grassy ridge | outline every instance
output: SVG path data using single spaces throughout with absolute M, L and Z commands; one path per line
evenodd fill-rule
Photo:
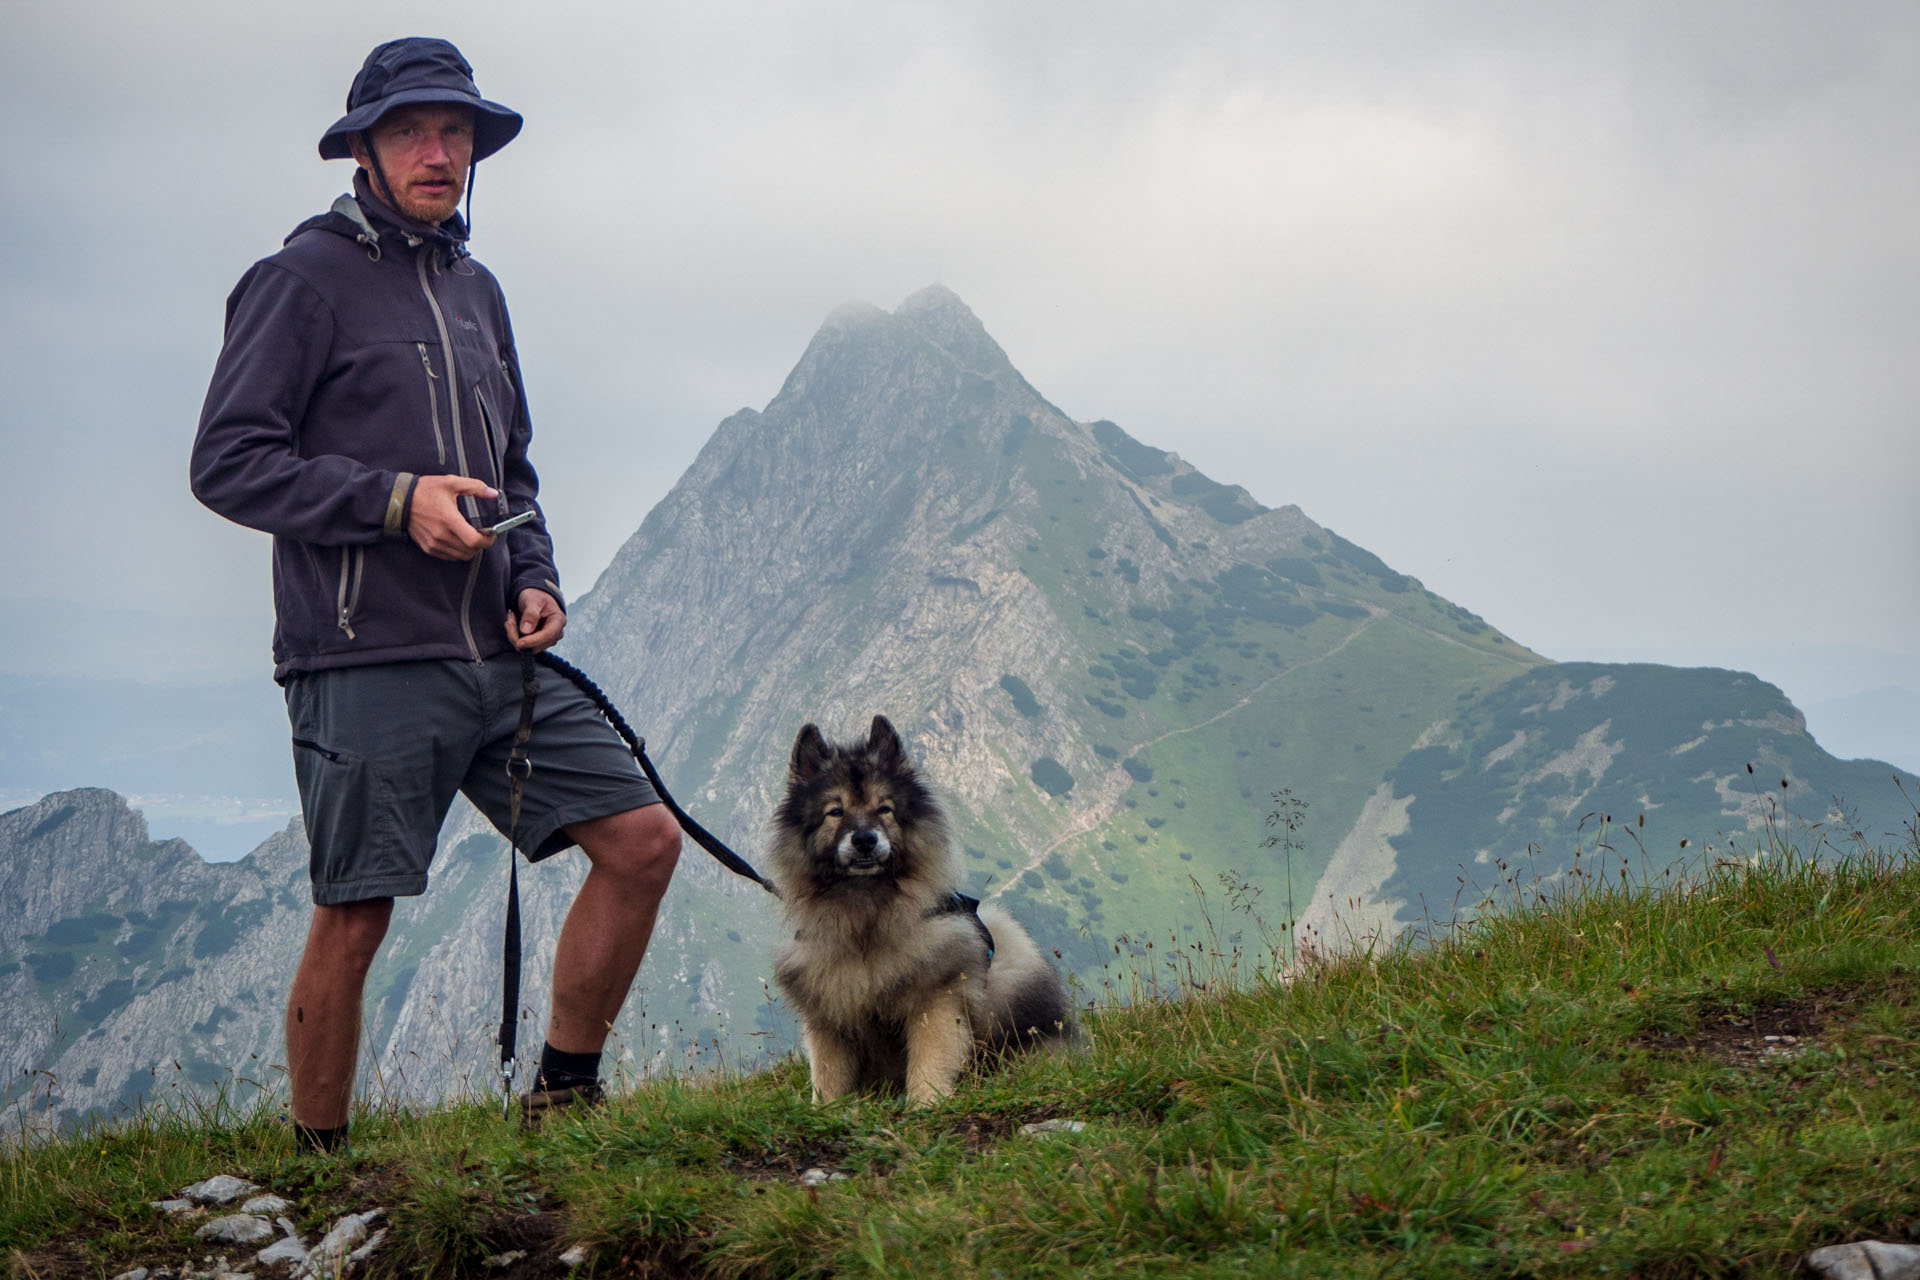
M 916 1114 L 884 1101 L 817 1109 L 806 1103 L 804 1065 L 791 1059 L 763 1074 L 648 1085 L 595 1114 L 522 1138 L 482 1103 L 427 1115 L 362 1113 L 352 1154 L 336 1162 L 297 1157 L 271 1109 L 153 1112 L 121 1129 L 13 1153 L 0 1162 L 0 1253 L 19 1275 L 99 1275 L 201 1255 L 187 1228 L 159 1221 L 145 1203 L 212 1172 L 242 1172 L 293 1197 L 303 1229 L 375 1203 L 391 1208 L 394 1232 L 379 1269 L 404 1274 L 558 1275 L 564 1247 L 587 1244 L 594 1274 L 893 1275 L 936 1266 L 946 1275 L 1786 1275 L 1810 1247 L 1866 1237 L 1920 1240 L 1920 850 L 1858 851 L 1817 863 L 1779 846 L 1754 863 L 1712 865 L 1690 884 L 1644 885 L 1611 869 L 1545 895 L 1517 878 L 1508 888 L 1521 910 L 1432 938 L 1429 946 L 1309 964 L 1289 982 L 1276 979 L 1257 897 L 1240 888 L 1208 907 L 1204 936 L 1133 941 L 1144 959 L 1110 976 L 1135 1002 L 1088 1018 L 1086 1052 L 968 1082 L 948 1104 Z M 1022 1137 L 1020 1124 L 1054 1117 L 1085 1122 L 1080 1133 Z M 809 1166 L 852 1175 L 815 1191 L 795 1183 Z M 487 1271 L 482 1259 L 512 1248 L 528 1252 L 512 1269 Z

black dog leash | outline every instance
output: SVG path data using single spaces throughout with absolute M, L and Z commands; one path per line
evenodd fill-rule
M 522 697 L 519 718 L 506 766 L 509 779 L 510 853 L 510 884 L 503 944 L 503 1014 L 497 1036 L 506 1106 L 510 1113 L 516 1061 L 517 1020 L 522 962 L 517 874 L 520 817 L 526 782 L 532 771 L 529 749 L 537 690 L 536 663 L 547 666 L 581 690 L 625 742 L 659 799 L 685 833 L 730 871 L 755 882 L 777 898 L 778 889 L 747 862 L 685 812 L 672 797 L 645 750 L 645 745 L 598 686 L 577 668 L 551 652 L 521 653 Z
M 496 1038 L 501 1052 L 501 1069 L 506 1110 L 511 1110 L 516 1059 L 517 1021 L 522 966 L 520 917 L 517 872 L 520 820 L 526 782 L 532 772 L 529 751 L 537 689 L 537 675 L 532 654 L 521 654 L 522 696 L 518 722 L 506 766 L 509 782 L 510 829 L 509 834 L 510 883 L 503 940 L 503 1016 Z
M 674 800 L 646 752 L 644 739 L 638 737 L 608 698 L 593 681 L 577 668 L 551 652 L 541 652 L 536 660 L 569 680 L 586 696 L 626 743 L 658 797 L 685 833 L 730 871 L 757 884 L 778 899 L 778 889 L 746 861 L 698 823 Z

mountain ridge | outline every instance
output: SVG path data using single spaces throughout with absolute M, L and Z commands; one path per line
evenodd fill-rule
M 1000 899 L 1092 987 L 1116 948 L 1199 927 L 1217 884 L 1242 886 L 1278 932 L 1391 938 L 1419 902 L 1439 902 L 1530 849 L 1541 876 L 1563 875 L 1583 836 L 1574 810 L 1589 799 L 1625 821 L 1647 812 L 1655 874 L 1690 847 L 1732 848 L 1765 822 L 1739 790 L 1747 763 L 1779 771 L 1794 815 L 1828 821 L 1827 794 L 1852 794 L 1878 830 L 1902 816 L 1894 800 L 1861 796 L 1885 770 L 1835 761 L 1814 744 L 1779 691 L 1738 673 L 1552 663 L 1289 504 L 1270 507 L 1107 421 L 1075 422 L 1029 384 L 959 296 L 933 285 L 888 312 L 861 303 L 833 311 L 766 408 L 730 414 L 573 609 L 564 654 L 592 675 L 640 731 L 677 798 L 707 826 L 755 861 L 795 731 L 810 720 L 841 737 L 888 713 L 950 811 L 967 892 Z M 221 876 L 178 864 L 198 900 L 141 882 L 169 932 L 134 920 L 123 871 L 181 857 L 178 851 L 123 856 L 147 835 L 96 795 L 90 849 L 68 853 L 72 882 L 0 931 L 0 989 L 22 1069 L 44 1066 L 63 1083 L 35 1107 L 68 1120 L 127 1100 L 168 1043 L 196 1086 L 271 1058 L 306 905 L 297 825 Z M 428 894 L 398 903 L 393 931 L 369 981 L 367 1083 L 389 1100 L 428 1100 L 489 1087 L 506 865 L 504 841 L 462 802 L 444 827 Z M 719 1051 L 734 1063 L 793 1046 L 793 1025 L 765 984 L 782 925 L 766 895 L 688 850 L 608 1061 L 634 1074 Z M 565 857 L 524 878 L 527 974 L 522 1041 L 532 1042 L 545 1018 L 545 964 L 581 868 Z M 0 815 L 0 866 L 50 859 L 61 830 L 48 810 Z M 1269 842 L 1278 795 L 1307 802 L 1297 840 Z M 91 1012 L 64 1040 L 22 1026 L 72 1008 Z

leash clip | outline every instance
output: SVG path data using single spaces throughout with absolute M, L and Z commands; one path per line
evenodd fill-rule
M 530 778 L 532 771 L 532 764 L 530 756 L 523 755 L 515 757 L 510 757 L 506 763 L 506 773 L 510 779 L 523 783 Z
M 503 1060 L 500 1070 L 503 1086 L 503 1118 L 511 1119 L 514 1099 L 513 1083 L 518 1059 L 510 1058 Z

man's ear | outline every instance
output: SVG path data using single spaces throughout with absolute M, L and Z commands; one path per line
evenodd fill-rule
M 360 168 L 371 170 L 371 156 L 364 135 L 360 132 L 356 131 L 348 134 L 346 141 L 351 155 Z

